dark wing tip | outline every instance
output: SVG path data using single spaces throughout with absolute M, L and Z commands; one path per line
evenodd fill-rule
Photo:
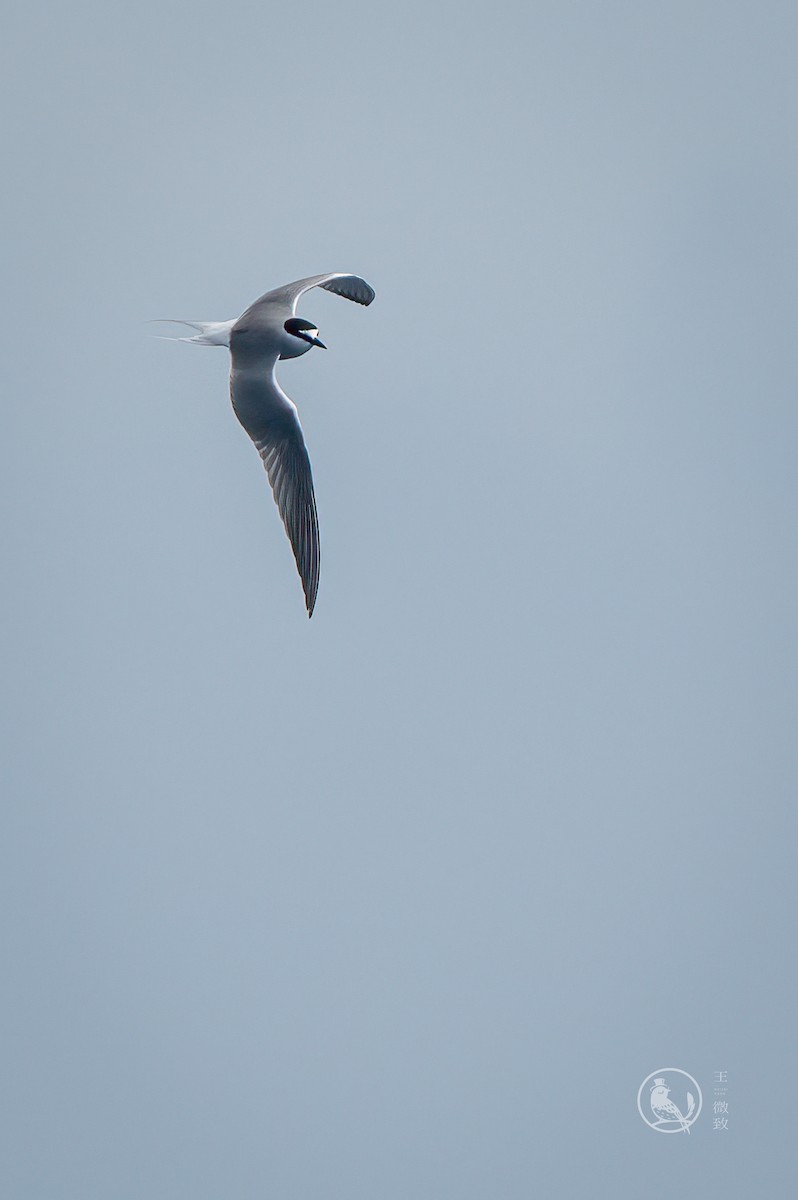
M 368 306 L 372 303 L 376 296 L 375 290 L 368 284 L 362 280 L 363 288 L 362 298 L 357 299 L 356 301 L 364 306 Z
M 364 306 L 370 305 L 375 298 L 376 294 L 373 288 L 361 277 L 353 276 L 344 276 L 331 279 L 320 284 L 322 288 Z

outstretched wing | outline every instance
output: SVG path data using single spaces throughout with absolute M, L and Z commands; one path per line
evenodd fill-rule
M 233 370 L 231 374 L 231 399 L 237 418 L 256 446 L 264 463 L 275 500 L 291 544 L 304 591 L 308 615 L 312 616 L 318 590 L 320 566 L 320 546 L 318 522 L 310 462 L 296 408 L 276 383 L 273 363 L 271 369 L 256 373 Z
M 245 318 L 254 314 L 263 305 L 285 306 L 293 315 L 296 311 L 297 300 L 305 293 L 315 287 L 319 287 L 367 307 L 375 298 L 375 291 L 365 280 L 358 276 L 340 273 L 328 273 L 303 279 L 282 286 L 263 295 L 249 307 L 238 321 L 245 323 Z

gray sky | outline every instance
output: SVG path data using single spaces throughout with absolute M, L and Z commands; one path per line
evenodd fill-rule
M 793 1071 L 796 646 L 796 8 L 789 3 L 417 4 L 92 4 L 19 6 L 5 19 L 3 293 L 8 780 L 2 835 L 4 1194 L 17 1200 L 173 1200 L 392 1200 L 785 1196 L 795 1175 L 790 1090 Z M 280 381 L 299 406 L 314 467 L 323 544 L 319 603 L 311 623 L 261 464 L 228 406 L 226 353 L 149 340 L 148 317 L 232 318 L 268 287 L 326 269 L 362 273 L 378 291 L 368 311 L 316 291 L 301 304 L 331 349 L 283 366 Z M 688 1138 L 651 1133 L 634 1107 L 644 1076 L 671 1064 L 697 1077 L 708 1105 Z M 712 1131 L 712 1072 L 729 1071 L 730 1128 Z

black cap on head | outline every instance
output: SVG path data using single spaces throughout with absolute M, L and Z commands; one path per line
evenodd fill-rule
M 301 339 L 309 343 L 326 349 L 326 346 L 318 339 L 318 328 L 312 323 L 302 318 L 292 317 L 285 322 L 284 328 L 288 333 Z

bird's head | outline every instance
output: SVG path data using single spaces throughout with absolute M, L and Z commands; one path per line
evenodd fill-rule
M 307 352 L 313 345 L 326 349 L 326 345 L 318 338 L 319 330 L 313 323 L 302 318 L 292 317 L 285 322 L 284 329 L 289 336 L 286 347 L 281 354 L 282 358 L 295 357 Z

